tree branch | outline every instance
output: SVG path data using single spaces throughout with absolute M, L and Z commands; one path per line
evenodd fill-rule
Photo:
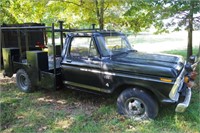
M 75 5 L 79 7 L 81 6 L 81 7 L 86 9 L 95 13 L 95 11 L 94 10 L 90 10 L 92 9 L 84 6 L 83 7 L 83 3 L 79 4 L 71 1 L 62 0 L 61 2 L 64 2 Z
M 108 9 L 109 5 L 109 3 L 108 3 L 104 10 L 104 12 Z

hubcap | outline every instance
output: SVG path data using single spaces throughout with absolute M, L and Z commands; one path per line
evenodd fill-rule
M 129 99 L 127 102 L 127 106 L 128 112 L 131 114 L 129 115 L 138 116 L 143 116 L 141 115 L 145 114 L 145 107 L 142 101 L 138 99 L 132 98 L 133 99 Z

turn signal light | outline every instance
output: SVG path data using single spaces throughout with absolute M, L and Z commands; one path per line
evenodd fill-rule
M 173 81 L 171 79 L 165 78 L 160 78 L 161 81 L 167 82 L 171 83 Z
M 187 83 L 189 82 L 189 77 L 187 76 L 184 77 L 184 82 Z

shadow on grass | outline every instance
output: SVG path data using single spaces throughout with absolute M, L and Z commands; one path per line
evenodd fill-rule
M 75 122 L 75 119 L 80 120 L 82 115 L 88 117 L 93 115 L 93 113 L 103 106 L 112 105 L 112 103 L 115 103 L 115 99 L 108 97 L 103 97 L 99 95 L 90 94 L 66 89 L 63 89 L 58 91 L 40 90 L 33 93 L 27 94 L 23 93 L 19 91 L 14 83 L 8 83 L 10 82 L 1 84 L 1 131 L 28 132 L 36 132 L 46 130 L 50 130 L 60 131 L 66 129 L 66 125 L 69 125 Z
M 9 127 L 9 125 L 11 125 L 16 118 L 15 117 L 15 113 L 17 109 L 17 106 L 19 106 L 18 99 L 11 99 L 7 101 L 5 101 L 0 103 L 1 109 L 0 122 L 1 120 L 1 130 L 3 130 Z

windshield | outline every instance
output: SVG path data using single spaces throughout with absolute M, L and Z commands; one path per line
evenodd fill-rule
M 97 36 L 97 40 L 98 42 L 103 55 L 104 56 L 110 56 L 119 54 L 129 52 L 127 51 L 133 50 L 126 37 L 127 36 L 122 35 L 119 35 L 115 36 Z

